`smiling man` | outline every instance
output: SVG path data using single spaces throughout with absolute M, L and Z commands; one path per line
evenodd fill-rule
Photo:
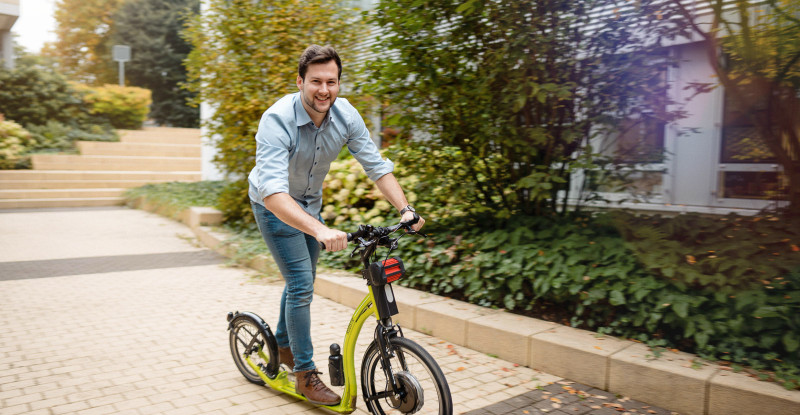
M 279 268 L 286 283 L 282 296 L 280 314 L 275 334 L 279 348 L 280 362 L 296 373 L 296 392 L 303 395 L 311 402 L 320 405 L 336 405 L 341 399 L 322 382 L 314 362 L 310 328 L 310 309 L 317 261 L 320 253 L 319 242 L 323 242 L 328 251 L 339 251 L 347 246 L 346 232 L 326 227 L 321 218 L 323 180 L 343 146 L 356 158 L 387 200 L 398 210 L 402 221 L 412 220 L 415 210 L 408 204 L 405 194 L 392 173 L 394 165 L 390 160 L 382 158 L 357 110 L 345 98 L 338 98 L 342 65 L 337 52 L 330 46 L 310 45 L 300 57 L 296 82 L 299 92 L 283 97 L 262 115 L 256 137 L 256 164 L 249 176 L 249 196 L 257 225 Z M 421 218 L 414 228 L 419 230 L 425 221 Z

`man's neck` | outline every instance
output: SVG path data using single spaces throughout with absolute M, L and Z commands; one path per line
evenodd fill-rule
M 309 116 L 317 128 L 319 128 L 323 122 L 328 113 L 329 112 L 320 113 L 308 107 L 305 102 L 301 98 L 303 108 Z

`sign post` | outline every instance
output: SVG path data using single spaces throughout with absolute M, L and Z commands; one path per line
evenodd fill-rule
M 119 85 L 124 87 L 124 62 L 130 61 L 131 49 L 129 46 L 123 45 L 114 45 L 112 48 L 112 54 L 113 60 L 118 61 L 119 65 Z

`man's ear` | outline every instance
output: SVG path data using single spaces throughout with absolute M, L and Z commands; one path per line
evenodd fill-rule
M 298 75 L 296 79 L 296 83 L 299 90 L 302 90 L 303 80 L 303 78 L 302 77 Z

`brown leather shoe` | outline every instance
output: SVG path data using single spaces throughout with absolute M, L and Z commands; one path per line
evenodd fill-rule
M 305 396 L 308 401 L 317 405 L 337 405 L 341 400 L 338 394 L 328 388 L 318 376 L 321 372 L 314 370 L 295 372 L 296 380 L 295 384 L 297 393 Z
M 294 367 L 294 358 L 290 347 L 278 347 L 279 357 L 279 363 L 286 366 L 291 373 Z

